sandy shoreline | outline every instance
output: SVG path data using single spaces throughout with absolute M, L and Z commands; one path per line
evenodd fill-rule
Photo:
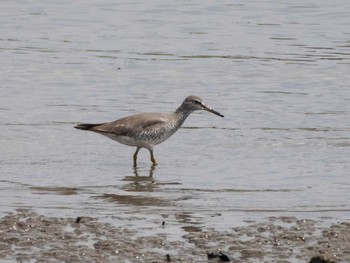
M 232 228 L 222 232 L 211 229 L 202 230 L 195 228 L 177 240 L 159 232 L 155 226 L 153 236 L 140 236 L 137 230 L 114 226 L 91 217 L 81 217 L 78 224 L 76 218 L 67 218 L 49 217 L 27 210 L 21 209 L 0 219 L 0 262 L 168 262 L 169 258 L 171 262 L 220 262 L 218 258 L 208 259 L 207 252 L 215 254 L 220 250 L 231 257 L 232 262 L 308 262 L 313 256 L 320 256 L 333 262 L 350 262 L 350 222 L 341 222 L 325 226 L 324 223 L 312 220 L 304 220 L 291 217 L 272 217 L 262 222 L 253 222 L 248 226 Z M 166 221 L 162 227 L 167 227 Z

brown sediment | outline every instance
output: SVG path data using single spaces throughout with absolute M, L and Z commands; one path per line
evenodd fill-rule
M 103 199 L 109 202 L 113 202 L 121 204 L 137 206 L 170 206 L 169 202 L 160 198 L 149 196 L 126 195 L 112 194 L 104 194 L 100 196 L 95 197 L 98 198 Z
M 31 189 L 34 193 L 41 194 L 50 194 L 48 193 L 63 195 L 75 195 L 77 194 L 79 189 L 78 188 L 62 187 L 31 187 Z
M 323 221 L 307 220 L 301 220 L 294 217 L 272 217 L 260 222 L 252 222 L 246 226 L 231 228 L 224 231 L 218 231 L 214 229 L 203 229 L 199 232 L 197 227 L 193 228 L 189 227 L 189 223 L 181 220 L 177 222 L 179 228 L 184 229 L 187 233 L 177 238 L 172 237 L 159 231 L 159 224 L 155 224 L 153 233 L 146 235 L 138 232 L 138 228 L 117 227 L 94 218 L 81 216 L 78 224 L 76 218 L 70 218 L 50 217 L 38 214 L 31 211 L 21 209 L 0 219 L 0 262 L 7 262 L 108 262 L 171 262 L 213 262 L 217 262 L 218 258 L 208 259 L 208 255 L 228 255 L 235 262 L 309 262 L 312 257 L 318 257 L 324 260 L 323 262 L 350 262 L 350 222 L 342 222 L 325 225 Z

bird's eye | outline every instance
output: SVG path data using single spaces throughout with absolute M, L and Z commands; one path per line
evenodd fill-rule
M 197 104 L 201 104 L 201 102 L 197 100 L 194 100 L 194 103 Z

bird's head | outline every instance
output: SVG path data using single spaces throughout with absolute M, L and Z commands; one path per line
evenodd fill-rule
M 181 108 L 186 109 L 184 110 L 191 111 L 204 110 L 212 113 L 221 117 L 225 117 L 222 114 L 214 110 L 210 107 L 205 104 L 200 97 L 191 95 L 193 96 L 188 96 L 183 102 L 181 106 Z

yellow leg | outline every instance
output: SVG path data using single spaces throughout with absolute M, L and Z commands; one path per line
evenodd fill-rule
M 137 147 L 137 148 L 133 156 L 133 159 L 134 167 L 138 166 L 137 165 L 137 155 L 140 149 L 140 147 Z
M 148 150 L 150 151 L 151 157 L 151 162 L 152 162 L 154 166 L 158 164 L 157 163 L 154 157 L 153 150 L 152 149 Z

